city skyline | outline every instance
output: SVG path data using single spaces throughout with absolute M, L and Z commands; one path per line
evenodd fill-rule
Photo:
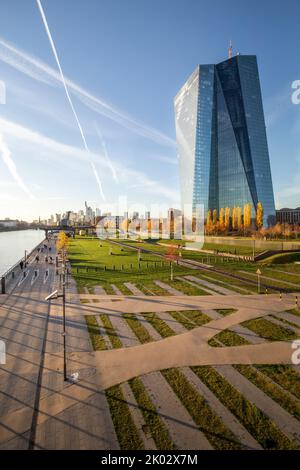
M 293 15 L 288 8 L 283 12 L 275 6 L 270 13 L 270 22 L 266 25 L 259 13 L 262 6 L 255 2 L 255 8 L 233 1 L 225 8 L 221 2 L 203 9 L 200 3 L 189 2 L 191 8 L 186 8 L 179 2 L 174 2 L 172 9 L 164 2 L 152 2 L 151 8 L 144 2 L 131 2 L 130 7 L 118 1 L 109 4 L 90 1 L 85 9 L 80 2 L 73 2 L 71 9 L 68 2 L 42 2 L 75 107 L 83 127 L 91 154 L 83 148 L 78 129 L 66 99 L 58 71 L 36 2 L 28 0 L 21 3 L 14 1 L 4 3 L 1 17 L 0 60 L 0 80 L 6 84 L 6 102 L 0 105 L 1 160 L 0 216 L 30 220 L 39 216 L 48 217 L 53 213 L 67 211 L 70 207 L 79 208 L 83 199 L 95 205 L 114 203 L 119 196 L 127 196 L 130 202 L 142 201 L 147 205 L 160 202 L 173 206 L 179 203 L 179 172 L 175 141 L 175 130 L 173 116 L 173 96 L 198 63 L 216 63 L 226 59 L 228 42 L 232 38 L 235 52 L 239 51 L 243 54 L 257 54 L 263 94 L 276 207 L 299 207 L 299 116 L 300 107 L 291 102 L 292 84 L 299 76 L 297 65 L 290 45 L 296 40 L 296 18 L 299 5 L 293 1 Z M 223 20 L 215 36 L 211 38 L 209 25 L 217 13 Z M 95 166 L 103 188 L 102 195 L 89 164 L 90 159 Z M 183 28 L 178 49 L 177 34 L 183 17 L 190 26 Z M 272 57 L 275 49 L 283 65 L 279 71 Z M 201 31 L 194 27 L 200 17 L 203 24 Z M 286 32 L 283 38 L 275 33 L 280 27 Z M 250 27 L 255 18 L 256 24 L 255 38 Z M 232 16 L 229 11 L 239 12 L 242 7 L 243 14 Z M 134 28 L 129 28 L 134 10 Z M 27 24 L 31 28 L 21 28 L 21 21 Z M 273 40 L 263 41 L 266 36 Z

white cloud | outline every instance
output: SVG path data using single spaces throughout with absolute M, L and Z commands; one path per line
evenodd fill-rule
M 40 133 L 3 118 L 0 118 L 0 127 L 3 134 L 14 138 L 15 142 L 20 141 L 28 144 L 32 154 L 40 155 L 46 152 L 48 158 L 57 161 L 62 162 L 66 165 L 71 166 L 74 162 L 82 163 L 86 163 L 87 153 L 85 149 L 68 145 L 47 137 Z M 120 184 L 122 185 L 124 194 L 126 194 L 129 187 L 134 183 L 135 187 L 140 187 L 146 192 L 163 197 L 173 202 L 178 200 L 178 192 L 174 189 L 170 188 L 166 185 L 151 179 L 143 172 L 127 168 L 120 164 L 114 164 L 116 170 L 119 176 Z M 105 170 L 110 169 L 109 164 L 104 155 L 91 152 L 89 155 L 92 162 L 96 165 L 100 165 Z

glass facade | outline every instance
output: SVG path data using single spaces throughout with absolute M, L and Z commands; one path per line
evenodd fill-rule
M 182 204 L 203 204 L 204 210 L 240 206 L 251 202 L 253 217 L 258 202 L 262 203 L 264 210 L 264 224 L 269 225 L 275 222 L 275 207 L 264 118 L 256 56 L 238 55 L 216 65 L 199 65 L 175 98 L 176 133 L 180 167 Z

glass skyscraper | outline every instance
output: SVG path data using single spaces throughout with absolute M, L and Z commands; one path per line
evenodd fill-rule
M 264 116 L 256 55 L 237 55 L 215 65 L 199 65 L 175 97 L 175 112 L 177 145 L 179 157 L 182 204 L 192 204 L 194 208 L 199 204 L 204 205 L 204 211 L 225 208 L 242 207 L 249 202 L 252 207 L 252 217 L 254 217 L 257 203 L 261 201 L 264 211 L 264 225 L 275 223 L 275 207 Z

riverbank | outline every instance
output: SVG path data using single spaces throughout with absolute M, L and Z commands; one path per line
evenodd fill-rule
M 25 230 L 19 231 L 0 232 L 0 277 L 9 270 L 21 260 L 25 257 L 25 252 L 28 254 L 45 239 L 45 235 L 44 231 L 38 230 Z

